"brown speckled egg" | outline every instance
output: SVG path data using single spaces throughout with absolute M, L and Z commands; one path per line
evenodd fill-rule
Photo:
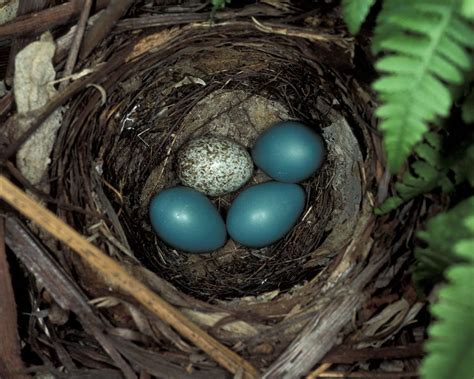
M 220 196 L 235 191 L 244 185 L 248 181 L 252 174 L 253 170 L 253 162 L 248 152 L 243 146 L 232 140 L 222 136 L 206 136 L 194 139 L 189 142 L 180 149 L 177 156 L 177 172 L 180 179 L 183 184 L 211 196 Z

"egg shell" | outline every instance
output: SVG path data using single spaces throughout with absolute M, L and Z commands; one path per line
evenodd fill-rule
M 190 141 L 178 152 L 177 163 L 177 173 L 183 185 L 191 187 L 211 196 L 220 196 L 235 191 L 244 185 L 249 179 L 253 172 L 253 162 L 251 156 L 243 146 L 228 138 L 220 136 L 205 136 Z
M 191 253 L 200 253 L 213 251 L 223 246 L 226 241 L 227 234 L 224 222 L 216 208 L 206 196 L 196 190 L 186 187 L 178 186 L 160 192 L 152 198 L 150 205 L 149 211 L 151 223 L 156 234 L 165 242 L 175 248 Z
M 281 182 L 292 183 L 300 182 L 308 178 L 315 173 L 318 168 L 322 165 L 325 155 L 325 148 L 323 140 L 321 136 L 305 125 L 299 122 L 293 121 L 285 121 L 274 124 L 258 137 L 252 150 L 252 155 L 255 165 L 273 179 Z
M 297 221 L 303 210 L 305 205 L 305 192 L 301 186 L 294 184 L 275 182 L 272 181 L 256 185 L 248 188 L 241 192 L 234 201 L 228 212 L 227 219 L 227 229 L 229 234 L 233 240 L 245 246 L 257 248 L 269 245 L 277 241 L 286 235 L 290 231 Z

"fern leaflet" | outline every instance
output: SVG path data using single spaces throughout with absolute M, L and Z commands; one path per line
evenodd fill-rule
M 213 17 L 217 11 L 218 10 L 224 8 L 226 4 L 231 2 L 231 0 L 213 0 L 211 1 L 212 5 L 211 16 Z
M 371 8 L 375 2 L 375 0 L 342 0 L 342 11 L 344 19 L 347 24 L 350 33 L 354 34 L 358 33 L 362 24 L 365 20 Z
M 394 185 L 398 195 L 389 198 L 378 208 L 374 212 L 379 215 L 384 214 L 396 208 L 400 205 L 424 193 L 430 192 L 438 187 L 442 188 L 444 192 L 450 192 L 454 187 L 454 182 L 448 177 L 449 170 L 445 160 L 443 158 L 445 153 L 442 148 L 441 136 L 434 132 L 428 132 L 425 136 L 425 140 L 416 146 L 415 152 L 419 160 L 413 163 L 410 170 L 405 172 L 401 180 Z M 462 181 L 465 175 L 464 171 L 460 170 L 456 181 Z
M 474 19 L 474 0 L 463 0 L 462 6 L 461 10 L 463 15 L 468 18 Z
M 474 144 L 470 144 L 461 155 L 462 158 L 458 159 L 458 161 L 452 165 L 452 169 L 455 174 L 456 181 L 460 182 L 466 179 L 473 188 L 474 186 Z
M 471 67 L 471 60 L 465 48 L 474 47 L 473 28 L 459 15 L 459 0 L 419 0 L 411 2 L 401 2 L 397 0 L 385 0 L 384 9 L 378 19 L 376 46 L 388 54 L 377 62 L 376 67 L 383 75 L 373 85 L 378 92 L 382 105 L 377 109 L 377 114 L 381 119 L 380 129 L 384 132 L 384 143 L 389 165 L 392 171 L 399 169 L 411 152 L 414 145 L 421 141 L 423 135 L 428 129 L 427 124 L 448 115 L 452 102 L 452 97 L 447 85 L 460 85 L 463 80 L 463 72 Z
M 453 248 L 456 242 L 468 238 L 471 232 L 464 222 L 470 215 L 474 214 L 474 196 L 471 199 L 465 200 L 447 212 L 442 213 L 433 218 L 428 222 L 426 231 L 419 231 L 418 236 L 427 243 L 427 247 L 423 248 L 417 248 L 415 251 L 415 256 L 417 260 L 414 271 L 414 278 L 419 287 L 429 289 L 433 284 L 441 281 L 445 270 L 454 264 L 465 261 L 455 253 Z
M 438 302 L 432 306 L 431 312 L 437 319 L 428 330 L 429 338 L 425 346 L 427 356 L 422 365 L 421 372 L 423 379 L 463 379 L 472 377 L 474 370 L 474 320 L 474 296 L 472 290 L 472 279 L 474 275 L 474 197 L 469 200 L 471 214 L 463 218 L 465 230 L 470 234 L 455 244 L 453 248 L 456 257 L 464 262 L 455 265 L 448 269 L 446 276 L 449 283 L 440 291 Z

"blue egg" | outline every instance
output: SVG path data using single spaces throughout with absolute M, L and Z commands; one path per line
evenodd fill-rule
M 250 187 L 241 192 L 234 201 L 228 212 L 227 219 L 227 229 L 230 236 L 239 243 L 245 246 L 259 248 L 276 242 L 287 234 L 296 223 L 304 208 L 305 204 L 305 193 L 301 186 L 293 184 L 274 182 L 267 182 Z
M 278 122 L 262 133 L 258 138 L 252 150 L 252 155 L 254 162 L 262 171 L 275 180 L 288 183 L 296 183 L 304 180 L 308 178 L 322 165 L 325 154 L 325 148 L 323 140 L 321 136 L 308 127 L 299 122 L 293 121 Z
M 223 246 L 226 241 L 227 234 L 224 222 L 221 216 L 215 207 L 208 198 L 201 193 L 193 189 L 180 186 L 168 189 L 162 191 L 153 197 L 151 201 L 149 210 L 151 222 L 154 230 L 159 237 L 168 244 L 178 249 L 192 253 L 200 253 L 213 251 Z

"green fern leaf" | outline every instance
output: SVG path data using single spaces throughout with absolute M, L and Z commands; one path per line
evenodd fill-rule
M 388 213 L 394 209 L 398 208 L 399 206 L 403 204 L 406 200 L 402 198 L 399 196 L 393 196 L 388 198 L 384 201 L 382 205 L 377 208 L 375 208 L 374 213 L 377 215 L 382 215 Z
M 441 135 L 435 132 L 431 131 L 424 135 L 424 141 L 416 145 L 414 150 L 418 160 L 414 162 L 411 166 L 395 184 L 396 195 L 385 200 L 382 205 L 374 210 L 375 214 L 380 215 L 387 213 L 404 203 L 418 196 L 432 191 L 440 187 L 445 194 L 453 191 L 456 185 L 461 183 L 467 180 L 474 188 L 474 142 L 473 138 L 468 138 L 457 143 L 456 149 L 452 151 L 448 154 L 443 147 Z
M 425 241 L 428 245 L 424 248 L 417 248 L 415 251 L 415 256 L 417 260 L 413 274 L 415 281 L 419 287 L 424 288 L 429 287 L 443 279 L 443 275 L 446 269 L 453 265 L 464 261 L 464 259 L 459 257 L 454 251 L 454 247 L 455 243 L 469 237 L 471 233 L 470 229 L 465 225 L 465 221 L 470 215 L 474 214 L 474 197 L 462 202 L 447 212 L 438 215 L 430 220 L 427 225 L 427 230 L 418 232 L 418 237 Z
M 411 2 L 401 2 L 397 0 L 386 0 L 383 5 L 383 9 L 379 16 L 374 44 L 377 51 L 382 51 L 387 54 L 377 62 L 376 67 L 383 76 L 372 85 L 378 91 L 382 104 L 376 113 L 381 119 L 380 128 L 384 134 L 384 144 L 390 169 L 394 171 L 399 169 L 411 153 L 414 146 L 421 141 L 428 128 L 427 124 L 448 115 L 453 101 L 449 86 L 460 85 L 463 81 L 463 72 L 471 67 L 471 61 L 466 49 L 474 46 L 473 27 L 459 15 L 459 0 L 419 0 Z
M 419 160 L 413 163 L 410 169 L 405 172 L 401 180 L 395 184 L 397 195 L 393 197 L 388 198 L 380 207 L 375 210 L 375 214 L 381 215 L 389 212 L 405 202 L 410 200 L 420 195 L 431 191 L 439 187 L 445 192 L 453 191 L 455 182 L 450 179 L 448 175 L 450 171 L 450 165 L 463 161 L 464 156 L 460 156 L 456 161 L 448 162 L 445 158 L 445 153 L 442 147 L 441 135 L 432 131 L 425 134 L 423 142 L 416 145 L 415 152 Z M 460 182 L 467 176 L 464 168 L 459 167 L 457 178 Z
M 371 8 L 375 2 L 375 0 L 342 0 L 342 10 L 344 19 L 347 24 L 349 31 L 354 35 L 358 33 L 362 24 L 365 20 Z
M 213 8 L 217 9 L 224 8 L 226 3 L 230 3 L 231 0 L 212 0 L 212 2 Z
M 452 249 L 456 259 L 463 262 L 454 265 L 447 270 L 446 277 L 449 283 L 440 291 L 438 302 L 431 307 L 432 316 L 438 318 L 430 327 L 428 331 L 429 338 L 425 346 L 427 354 L 420 371 L 423 379 L 459 379 L 472 378 L 474 371 L 474 295 L 472 291 L 472 279 L 474 275 L 474 218 L 471 214 L 463 218 L 463 227 L 469 234 L 463 238 L 459 239 Z M 474 212 L 474 197 L 468 200 L 471 212 Z M 444 229 L 454 229 L 452 224 L 444 223 Z M 451 242 L 457 241 L 451 238 Z
M 211 16 L 210 15 L 211 20 L 213 20 L 217 11 L 218 10 L 224 8 L 226 4 L 227 2 L 227 4 L 231 2 L 231 0 L 211 0 L 212 5 Z
M 452 165 L 452 169 L 455 175 L 456 181 L 460 182 L 466 179 L 473 188 L 474 186 L 474 144 L 469 145 L 465 151 L 461 154 L 459 159 Z
M 468 18 L 474 19 L 474 0 L 463 0 L 461 11 L 464 16 Z

